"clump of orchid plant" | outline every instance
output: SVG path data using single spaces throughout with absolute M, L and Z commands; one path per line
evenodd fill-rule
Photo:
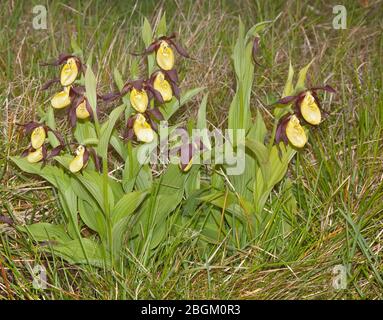
M 322 112 L 317 90 L 334 91 L 330 86 L 305 88 L 307 66 L 300 70 L 297 84 L 293 86 L 293 71 L 291 67 L 283 96 L 276 104 L 294 106 L 277 110 L 273 128 L 269 134 L 261 112 L 252 115 L 251 94 L 254 88 L 253 82 L 258 56 L 261 34 L 269 22 L 255 24 L 247 33 L 240 19 L 238 36 L 233 51 L 236 91 L 228 111 L 228 129 L 235 133 L 243 133 L 243 139 L 228 135 L 221 143 L 231 148 L 229 152 L 235 162 L 224 159 L 218 163 L 219 155 L 214 155 L 213 162 L 206 164 L 206 170 L 202 170 L 197 157 L 219 144 L 218 138 L 214 143 L 201 137 L 185 140 L 171 135 L 180 127 L 172 126 L 166 136 L 170 142 L 165 147 L 171 156 L 178 156 L 177 163 L 165 160 L 160 173 L 149 163 L 141 163 L 138 153 L 159 145 L 144 145 L 156 141 L 159 121 L 170 118 L 181 104 L 178 74 L 175 65 L 175 49 L 181 56 L 189 58 L 187 52 L 175 42 L 175 35 L 166 36 L 166 21 L 163 16 L 156 31 L 157 38 L 153 41 L 153 33 L 148 20 L 143 23 L 143 39 L 147 47 L 142 54 L 148 57 L 148 71 L 145 77 L 133 77 L 124 83 L 117 69 L 114 74 L 119 90 L 102 96 L 97 93 L 97 81 L 89 62 L 87 69 L 78 57 L 83 55 L 60 55 L 56 61 L 45 65 L 62 66 L 59 77 L 48 82 L 43 89 L 60 82 L 62 89 L 51 98 L 50 105 L 56 110 L 67 110 L 72 136 L 67 144 L 55 128 L 55 113 L 50 109 L 44 115 L 44 123 L 31 122 L 24 125 L 25 132 L 30 136 L 30 144 L 23 154 L 26 158 L 13 157 L 13 161 L 24 171 L 39 175 L 51 183 L 57 191 L 65 218 L 65 225 L 35 224 L 26 228 L 38 241 L 55 240 L 50 249 L 71 263 L 88 264 L 109 268 L 124 266 L 122 249 L 125 245 L 135 256 L 146 257 L 144 262 L 156 258 L 154 249 L 160 248 L 181 228 L 194 228 L 199 237 L 204 256 L 211 251 L 211 245 L 222 241 L 224 236 L 230 250 L 237 248 L 242 250 L 256 239 L 266 236 L 264 230 L 273 223 L 282 230 L 287 227 L 289 214 L 278 224 L 278 215 L 263 214 L 266 202 L 278 192 L 275 188 L 285 176 L 290 162 L 299 148 L 303 148 L 309 139 L 304 125 L 318 126 L 322 120 Z M 99 121 L 97 104 L 101 100 L 110 102 L 124 97 L 123 102 Z M 197 129 L 207 129 L 206 111 L 208 94 L 202 100 L 198 114 Z M 183 97 L 182 103 L 199 93 L 203 88 L 190 89 Z M 91 237 L 87 237 L 82 231 L 85 227 L 93 230 Z M 124 143 L 118 133 L 121 126 L 124 130 L 123 139 L 130 142 Z M 52 157 L 59 165 L 47 163 Z M 194 123 L 190 122 L 186 131 L 190 132 Z M 186 220 L 188 216 L 193 216 L 193 224 Z M 53 135 L 58 139 L 58 145 L 52 142 Z M 290 191 L 288 199 L 295 197 Z M 69 154 L 59 154 L 65 149 Z

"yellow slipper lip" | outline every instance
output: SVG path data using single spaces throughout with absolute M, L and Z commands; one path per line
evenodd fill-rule
M 145 112 L 147 108 L 149 100 L 148 96 L 145 90 L 139 90 L 133 87 L 131 90 L 130 95 L 130 101 L 133 108 L 137 111 L 141 113 Z
M 153 84 L 154 89 L 158 91 L 161 95 L 164 101 L 167 102 L 171 100 L 173 95 L 172 93 L 172 89 L 169 83 L 165 78 L 164 74 L 162 72 L 158 72 L 154 79 Z
M 37 127 L 32 131 L 31 138 L 31 143 L 32 147 L 36 150 L 40 148 L 44 143 L 46 138 L 46 133 L 44 127 L 40 126 L 38 127 Z
M 84 120 L 90 117 L 90 113 L 88 111 L 86 107 L 86 100 L 85 100 L 79 104 L 76 108 L 76 116 L 79 120 L 80 119 Z
M 76 149 L 75 154 L 76 155 L 70 163 L 69 165 L 69 169 L 72 173 L 76 173 L 80 171 L 80 170 L 84 168 L 84 159 L 85 147 L 81 145 Z
M 43 158 L 43 154 L 42 147 L 40 147 L 34 151 L 28 153 L 27 160 L 30 163 L 36 163 L 42 160 Z
M 159 47 L 156 53 L 156 60 L 159 67 L 164 70 L 168 71 L 174 68 L 175 60 L 173 49 L 170 47 L 169 43 L 164 40 L 160 42 Z
M 69 92 L 70 90 L 70 86 L 66 87 L 64 87 L 64 90 L 58 93 L 57 93 L 52 97 L 51 102 L 52 107 L 56 109 L 61 109 L 66 107 L 70 105 L 71 103 Z
M 307 142 L 307 137 L 305 132 L 303 128 L 300 124 L 299 119 L 294 115 L 292 115 L 288 122 L 286 126 L 286 135 L 288 139 L 293 146 L 297 148 L 302 148 Z
M 61 71 L 60 78 L 61 85 L 65 87 L 71 85 L 76 79 L 78 75 L 79 70 L 76 61 L 76 59 L 72 57 L 67 60 L 63 67 Z
M 133 130 L 137 138 L 137 140 L 142 142 L 149 143 L 153 141 L 154 139 L 154 131 L 146 120 L 144 116 L 140 114 L 137 114 L 136 118 L 133 125 Z
M 316 102 L 314 97 L 312 96 L 311 92 L 307 92 L 305 96 L 300 104 L 300 111 L 302 115 L 302 116 L 306 122 L 312 125 L 316 125 L 320 124 L 321 120 L 321 112 Z

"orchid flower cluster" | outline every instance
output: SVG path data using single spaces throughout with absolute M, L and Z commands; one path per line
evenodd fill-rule
M 146 55 L 155 52 L 157 65 L 159 69 L 153 72 L 148 79 L 131 80 L 126 82 L 120 92 L 107 94 L 102 98 L 107 101 L 111 101 L 129 94 L 130 103 L 136 112 L 128 119 L 124 138 L 131 140 L 135 137 L 138 141 L 149 143 L 153 141 L 158 127 L 156 121 L 162 121 L 164 118 L 158 106 L 151 107 L 151 100 L 154 99 L 157 103 L 162 104 L 171 100 L 175 96 L 179 101 L 180 97 L 180 91 L 178 85 L 178 74 L 175 68 L 175 58 L 173 48 L 183 57 L 190 58 L 186 50 L 174 41 L 175 33 L 170 36 L 162 36 L 151 43 L 142 54 L 133 53 L 133 55 Z
M 300 148 L 304 147 L 308 140 L 307 136 L 304 129 L 301 124 L 307 124 L 312 126 L 316 126 L 320 124 L 322 119 L 322 113 L 323 111 L 318 97 L 317 90 L 323 90 L 328 92 L 335 93 L 335 91 L 331 86 L 327 85 L 323 87 L 313 87 L 291 96 L 287 96 L 277 101 L 275 104 L 279 104 L 286 105 L 294 102 L 293 113 L 288 113 L 280 119 L 276 130 L 275 141 L 278 145 L 281 141 L 286 145 L 289 143 L 296 148 Z
M 170 36 L 162 36 L 149 45 L 141 55 L 145 55 L 155 52 L 158 69 L 147 79 L 142 79 L 127 81 L 120 92 L 103 95 L 97 94 L 97 98 L 106 102 L 110 102 L 129 94 L 130 102 L 135 112 L 128 118 L 126 128 L 123 137 L 128 140 L 136 138 L 137 142 L 149 143 L 153 141 L 158 127 L 157 122 L 164 119 L 159 107 L 154 105 L 153 100 L 160 104 L 170 101 L 174 97 L 180 100 L 180 91 L 178 85 L 178 76 L 175 66 L 175 57 L 173 47 L 182 56 L 189 58 L 186 50 L 174 41 L 175 33 Z M 56 110 L 66 109 L 71 127 L 75 127 L 78 120 L 82 121 L 93 120 L 93 111 L 87 98 L 85 87 L 75 83 L 81 74 L 85 74 L 86 67 L 78 56 L 67 54 L 61 54 L 56 61 L 40 64 L 44 66 L 62 66 L 59 77 L 52 79 L 42 86 L 42 90 L 48 89 L 52 84 L 59 83 L 63 88 L 51 98 L 51 106 Z M 33 122 L 23 125 L 25 133 L 31 136 L 31 144 L 21 155 L 27 157 L 28 162 L 33 163 L 45 161 L 58 155 L 65 147 L 65 142 L 59 133 L 45 125 Z M 75 155 L 69 166 L 69 170 L 73 173 L 79 172 L 86 167 L 90 155 L 92 155 L 97 169 L 101 169 L 100 160 L 94 149 L 83 145 L 78 145 L 74 153 Z M 45 141 L 50 130 L 59 140 L 59 146 L 55 147 L 49 154 L 47 150 L 48 145 Z

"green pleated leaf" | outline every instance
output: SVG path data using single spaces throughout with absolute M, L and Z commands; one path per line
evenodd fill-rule
M 99 144 L 97 149 L 97 153 L 102 157 L 106 157 L 107 155 L 108 148 L 110 139 L 116 123 L 118 119 L 123 112 L 125 108 L 125 105 L 120 105 L 120 106 L 116 108 L 110 113 L 109 118 L 102 126 L 101 129 L 101 136 Z
M 93 114 L 96 114 L 97 102 L 97 83 L 96 78 L 92 70 L 91 65 L 88 64 L 87 67 L 85 74 L 85 80 L 86 96 L 89 102 L 93 112 Z
M 117 223 L 120 220 L 134 213 L 134 212 L 139 206 L 145 198 L 147 194 L 147 192 L 143 191 L 134 191 L 136 192 L 131 192 L 124 195 L 116 204 L 112 212 L 112 219 L 113 223 Z
M 305 85 L 307 74 L 307 72 L 312 63 L 313 63 L 314 59 L 311 62 L 299 71 L 298 79 L 295 88 L 295 93 L 299 93 L 298 92 L 303 90 L 306 89 Z

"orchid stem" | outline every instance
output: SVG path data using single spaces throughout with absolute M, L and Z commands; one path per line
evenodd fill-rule
M 114 265 L 113 248 L 112 225 L 109 202 L 108 185 L 108 173 L 107 154 L 102 154 L 102 161 L 103 183 L 103 192 L 104 210 L 108 228 L 107 227 L 108 236 L 108 240 L 110 255 L 111 265 L 113 269 Z M 96 111 L 94 114 L 95 130 L 100 142 L 101 136 L 101 132 L 100 125 L 98 119 Z

